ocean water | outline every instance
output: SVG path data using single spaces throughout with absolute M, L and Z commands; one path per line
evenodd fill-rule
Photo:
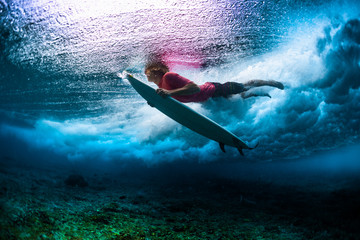
M 145 1 L 108 2 L 85 1 L 79 4 L 68 1 L 0 1 L 1 31 L 1 138 L 22 142 L 31 149 L 52 151 L 70 160 L 83 160 L 87 159 L 128 161 L 139 160 L 150 164 L 163 161 L 190 160 L 201 162 L 229 159 L 239 159 L 237 151 L 230 148 L 226 154 L 222 153 L 216 143 L 188 130 L 147 105 L 128 83 L 117 78 L 116 73 L 128 68 L 139 78 L 144 80 L 143 67 L 151 56 L 160 56 L 172 69 L 200 84 L 207 81 L 230 81 L 245 82 L 251 79 L 273 79 L 283 82 L 286 87 L 284 91 L 263 88 L 256 91 L 269 92 L 272 98 L 255 98 L 244 100 L 237 96 L 227 99 L 211 100 L 202 104 L 188 104 L 193 108 L 209 117 L 251 144 L 260 143 L 258 149 L 246 153 L 246 160 L 272 161 L 279 159 L 292 159 L 310 155 L 315 152 L 329 150 L 359 143 L 359 33 L 360 29 L 359 8 L 353 1 L 229 1 L 202 1 L 198 3 L 187 1 L 159 1 L 152 3 Z M 8 147 L 3 145 L 5 153 Z
M 351 213 L 358 213 L 360 160 L 360 6 L 356 0 L 315 0 L 244 1 L 132 0 L 75 1 L 65 0 L 0 0 L 0 123 L 1 193 L 0 210 L 9 209 L 5 219 L 1 214 L 3 230 L 20 222 L 25 225 L 33 220 L 19 220 L 28 206 L 36 220 L 48 226 L 49 218 L 60 218 L 51 210 L 41 222 L 38 201 L 47 206 L 59 205 L 57 209 L 68 209 L 67 201 L 59 197 L 40 197 L 60 194 L 66 177 L 74 172 L 85 177 L 94 192 L 70 191 L 70 195 L 83 202 L 79 206 L 74 203 L 70 211 L 77 211 L 100 195 L 104 202 L 117 194 L 132 207 L 139 203 L 145 213 L 149 204 L 153 209 L 147 214 L 156 216 L 162 211 L 177 217 L 193 200 L 196 190 L 200 194 L 193 209 L 202 219 L 213 219 L 202 214 L 220 205 L 222 193 L 234 202 L 221 202 L 230 207 L 217 212 L 219 219 L 238 218 L 234 196 L 251 212 L 280 216 L 286 215 L 290 219 L 305 217 L 297 222 L 290 221 L 284 225 L 275 219 L 276 237 L 269 235 L 269 228 L 255 229 L 249 238 L 236 232 L 238 225 L 232 225 L 234 232 L 221 230 L 224 239 L 252 239 L 261 236 L 266 239 L 358 239 L 359 233 L 355 226 L 360 219 Z M 217 143 L 189 130 L 148 105 L 127 81 L 117 77 L 117 73 L 127 70 L 139 79 L 146 81 L 143 71 L 145 64 L 155 56 L 160 57 L 175 71 L 199 84 L 209 81 L 223 82 L 234 81 L 243 83 L 252 79 L 272 79 L 283 82 L 285 90 L 262 87 L 253 91 L 270 94 L 272 98 L 262 97 L 243 99 L 238 95 L 227 99 L 211 99 L 203 103 L 191 103 L 187 105 L 217 122 L 251 145 L 260 144 L 255 150 L 244 150 L 244 157 L 234 148 L 226 147 L 226 153 L 222 152 Z M 44 236 L 33 228 L 27 232 L 13 229 L 1 234 L 4 239 L 36 237 Z M 102 173 L 111 174 L 112 184 L 103 184 L 112 190 L 100 192 L 96 181 Z M 201 233 L 191 234 L 190 227 L 175 226 L 176 233 L 200 239 Z M 333 208 L 344 209 L 345 213 L 336 212 L 330 217 L 319 217 L 323 211 L 331 215 Z M 276 184 L 294 187 L 288 197 L 284 196 L 289 188 L 274 188 Z M 329 193 L 331 197 L 317 198 L 312 191 Z M 156 237 L 140 226 L 147 239 L 161 239 Z M 316 231 L 293 229 L 297 224 L 308 230 L 312 224 Z M 293 211 L 283 212 L 275 206 L 288 206 Z M 308 219 L 321 219 L 318 228 Z M 99 221 L 98 215 L 90 215 L 92 223 Z M 175 208 L 172 204 L 180 200 L 183 207 Z M 228 183 L 228 179 L 241 179 L 240 183 Z M 258 226 L 259 219 L 245 220 Z M 206 239 L 221 239 L 215 233 Z M 118 206 L 111 214 L 118 214 L 122 208 Z M 251 196 L 246 202 L 239 193 Z M 163 226 L 175 224 L 172 218 Z M 328 218 L 332 221 L 339 228 L 327 223 Z M 57 236 L 52 232 L 54 239 L 67 239 Z M 101 224 L 110 224 L 107 217 Z M 341 219 L 347 223 L 346 227 L 340 224 Z M 34 199 L 32 203 L 20 199 Z M 210 202 L 207 207 L 199 203 Z M 283 203 L 289 198 L 289 206 Z M 161 189 L 166 181 L 169 185 Z M 202 222 L 204 229 L 210 228 Z

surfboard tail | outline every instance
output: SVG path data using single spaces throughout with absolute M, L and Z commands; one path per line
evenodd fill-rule
M 250 147 L 246 145 L 245 145 L 238 139 L 234 137 L 233 140 L 233 142 L 235 146 L 238 150 L 241 155 L 244 156 L 243 149 L 247 149 L 251 150 L 256 148 L 259 144 L 259 142 L 257 143 L 255 147 Z

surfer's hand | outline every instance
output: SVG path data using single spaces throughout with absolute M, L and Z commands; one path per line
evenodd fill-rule
M 163 97 L 170 96 L 171 96 L 171 92 L 168 90 L 162 88 L 158 88 L 156 91 L 157 94 Z

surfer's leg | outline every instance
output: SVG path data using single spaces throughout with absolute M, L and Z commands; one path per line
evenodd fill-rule
M 275 87 L 280 89 L 284 89 L 284 85 L 280 82 L 272 80 L 253 80 L 246 82 L 244 85 L 246 91 L 250 89 L 255 87 L 268 86 Z
M 252 97 L 257 97 L 261 96 L 259 97 L 263 96 L 271 98 L 271 96 L 267 93 L 252 93 L 242 92 L 241 95 L 242 98 L 244 99 Z
M 225 84 L 224 82 L 225 88 L 226 88 L 229 95 L 238 94 L 243 92 L 246 91 L 245 86 L 244 88 L 244 84 L 235 82 L 226 82 Z
M 241 93 L 245 91 L 247 91 L 246 90 L 243 84 L 235 82 L 227 82 L 223 84 L 219 83 L 213 83 L 215 86 L 215 91 L 212 97 L 222 97 L 226 98 L 232 95 Z

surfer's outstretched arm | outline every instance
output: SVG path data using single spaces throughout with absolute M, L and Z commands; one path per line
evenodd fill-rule
M 199 92 L 200 91 L 200 87 L 196 84 L 194 83 L 190 83 L 184 86 L 185 87 L 169 90 L 161 88 L 159 88 L 155 91 L 161 96 L 172 96 L 187 95 L 191 95 Z

